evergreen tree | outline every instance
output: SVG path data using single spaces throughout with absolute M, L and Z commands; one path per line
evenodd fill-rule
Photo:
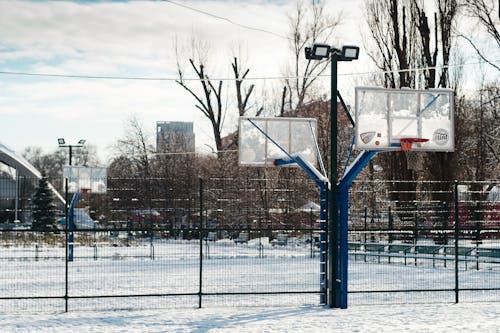
M 56 207 L 53 201 L 53 198 L 51 190 L 49 187 L 47 178 L 44 175 L 39 181 L 38 187 L 33 197 L 33 219 L 32 230 L 45 230 L 49 229 L 52 230 L 56 228 L 55 224 L 56 216 Z

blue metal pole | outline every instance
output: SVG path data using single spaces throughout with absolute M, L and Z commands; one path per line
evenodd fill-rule
M 337 274 L 335 283 L 334 296 L 334 306 L 346 310 L 348 303 L 348 217 L 348 212 L 349 206 L 348 202 L 349 190 L 351 183 L 375 155 L 378 152 L 372 151 L 363 151 L 351 165 L 339 183 L 337 189 L 337 199 L 339 211 L 338 222 L 335 229 L 338 231 L 337 242 L 334 244 L 337 251 L 337 260 L 335 263 L 335 267 Z
M 328 197 L 327 199 L 328 187 L 326 182 L 320 188 L 320 217 L 319 226 L 321 231 L 319 235 L 320 257 L 320 304 L 326 304 L 327 290 L 327 249 L 327 235 L 326 231 L 327 221 L 327 213 Z
M 74 232 L 75 228 L 74 219 L 74 209 L 77 202 L 79 198 L 79 196 L 78 192 L 73 195 L 73 197 L 70 205 L 69 216 L 68 221 L 65 222 L 68 223 L 69 232 L 68 247 L 68 261 L 72 263 L 74 256 Z
M 339 212 L 339 220 L 340 224 L 339 229 L 339 262 L 338 266 L 339 282 L 335 291 L 336 299 L 336 304 L 338 304 L 341 309 L 346 309 L 347 307 L 348 278 L 348 193 L 349 187 L 341 188 L 338 194 Z

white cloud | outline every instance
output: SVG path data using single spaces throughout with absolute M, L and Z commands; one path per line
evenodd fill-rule
M 210 65 L 212 77 L 232 77 L 230 62 L 235 52 L 244 59 L 252 77 L 281 76 L 289 54 L 287 40 L 267 33 L 242 28 L 228 22 L 166 2 L 90 2 L 0 1 L 0 70 L 99 76 L 175 77 L 177 72 L 174 48 L 174 39 L 186 44 L 193 36 L 210 44 Z M 103 149 L 122 134 L 123 122 L 131 113 L 137 113 L 153 132 L 156 120 L 179 120 L 194 121 L 199 147 L 209 140 L 211 132 L 207 122 L 194 107 L 195 102 L 187 92 L 171 81 L 92 80 L 78 79 L 46 78 L 0 75 L 0 140 L 18 150 L 30 145 L 38 145 L 48 149 L 55 149 L 55 139 L 59 136 L 78 139 L 83 136 Z M 239 24 L 260 28 L 285 36 L 288 29 L 287 13 L 293 9 L 295 1 L 212 1 L 183 1 L 179 3 L 227 18 Z M 341 9 L 345 24 L 340 27 L 337 37 L 340 42 L 362 45 L 359 31 L 364 21 L 360 0 L 350 1 L 327 1 L 328 12 L 335 14 Z M 363 71 L 367 63 L 368 56 L 362 53 L 360 61 L 347 65 L 339 65 L 339 73 Z M 255 81 L 257 90 L 271 90 L 278 80 Z M 225 131 L 235 129 L 235 117 L 228 115 Z M 192 53 L 187 51 L 183 61 L 187 76 L 194 77 L 185 58 Z M 339 77 L 339 82 L 354 86 L 353 77 Z M 326 77 L 321 79 L 327 93 L 330 80 Z M 227 82 L 224 87 L 232 95 L 233 83 Z M 235 106 L 228 102 L 229 109 Z
M 176 60 L 173 48 L 175 38 L 185 43 L 195 34 L 197 39 L 208 41 L 211 49 L 212 76 L 224 77 L 230 74 L 231 49 L 242 47 L 247 57 L 252 76 L 279 75 L 279 64 L 286 51 L 286 41 L 271 35 L 241 28 L 224 21 L 165 2 L 86 3 L 5 1 L 0 3 L 0 65 L 2 70 L 57 74 L 176 77 Z M 156 120 L 179 120 L 194 121 L 199 140 L 206 141 L 211 133 L 207 123 L 194 107 L 194 101 L 186 92 L 172 81 L 120 81 L 2 76 L 0 107 L 2 141 L 20 150 L 29 145 L 38 145 L 53 150 L 56 136 L 83 137 L 104 147 L 122 134 L 123 119 L 132 113 L 138 114 L 152 131 Z M 236 22 L 284 34 L 287 28 L 285 14 L 288 6 L 257 1 L 253 2 L 192 1 L 181 3 L 226 17 Z
M 245 42 L 250 49 L 255 49 L 283 42 L 274 36 L 240 28 L 223 21 L 165 2 L 96 3 L 88 4 L 65 2 L 0 2 L 0 39 L 3 45 L 15 50 L 2 56 L 4 60 L 16 57 L 49 60 L 50 56 L 62 58 L 74 58 L 95 63 L 110 63 L 122 70 L 121 66 L 136 68 L 144 71 L 147 75 L 155 72 L 147 68 L 175 70 L 175 62 L 173 50 L 174 39 L 187 40 L 195 33 L 197 39 L 210 41 L 212 52 L 222 51 L 223 55 L 234 42 Z M 239 4 L 214 1 L 187 2 L 187 4 L 205 11 L 229 17 L 235 22 L 275 31 L 282 34 L 286 28 L 285 7 L 270 4 L 254 3 Z M 89 66 L 83 74 L 100 74 L 99 67 L 93 70 L 93 66 Z M 264 57 L 269 55 L 265 53 L 259 58 L 258 63 Z M 64 69 L 58 66 L 60 72 Z

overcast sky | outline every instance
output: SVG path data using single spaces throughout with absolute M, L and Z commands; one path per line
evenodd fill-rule
M 287 14 L 292 12 L 295 1 L 276 0 L 176 1 L 180 4 L 211 13 L 241 24 L 269 31 L 274 34 L 239 27 L 226 21 L 168 2 L 103 2 L 99 1 L 57 2 L 38 2 L 0 1 L 0 71 L 100 76 L 176 78 L 176 60 L 173 41 L 185 44 L 194 36 L 210 45 L 209 64 L 214 77 L 231 77 L 230 61 L 233 55 L 243 56 L 250 71 L 249 77 L 275 77 L 283 74 L 289 52 L 286 39 L 275 35 L 286 35 L 288 28 Z M 20 152 L 27 146 L 40 146 L 48 153 L 57 148 L 57 137 L 64 137 L 71 144 L 82 138 L 99 149 L 99 156 L 105 161 L 109 147 L 123 134 L 125 121 L 134 113 L 153 135 L 156 121 L 194 121 L 198 150 L 203 151 L 205 143 L 212 144 L 212 135 L 208 124 L 194 106 L 193 98 L 173 81 L 117 80 L 41 77 L 0 74 L 0 142 Z M 331 0 L 326 7 L 331 14 L 342 11 L 343 23 L 336 35 L 338 43 L 363 45 L 360 31 L 364 24 L 362 0 Z M 372 69 L 362 48 L 359 62 L 339 66 L 339 73 L 352 73 Z M 256 81 L 257 95 L 276 86 L 277 80 L 268 79 Z M 346 85 L 347 96 L 358 81 L 356 77 L 340 77 L 340 83 Z M 225 133 L 236 129 L 235 118 L 229 117 L 225 124 Z M 225 86 L 233 90 L 233 82 L 228 82 Z M 186 70 L 186 76 L 193 77 L 192 72 Z

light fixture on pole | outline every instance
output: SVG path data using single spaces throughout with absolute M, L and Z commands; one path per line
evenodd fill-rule
M 330 103 L 331 123 L 330 139 L 331 147 L 330 180 L 329 210 L 328 233 L 328 251 L 329 255 L 328 260 L 328 292 L 327 303 L 329 307 L 347 308 L 347 226 L 340 226 L 338 213 L 337 192 L 338 175 L 337 171 L 338 159 L 337 139 L 338 135 L 337 100 L 337 61 L 350 61 L 358 59 L 359 55 L 359 47 L 350 45 L 346 45 L 339 49 L 326 44 L 315 43 L 312 47 L 305 47 L 305 56 L 307 60 L 316 60 L 331 59 L 331 99 Z
M 334 48 L 326 44 L 315 44 L 311 47 L 305 47 L 305 56 L 307 60 L 321 60 L 329 58 L 331 54 L 336 56 L 338 61 L 350 61 L 358 59 L 359 55 L 359 47 L 355 46 L 347 46 L 349 45 L 342 46 L 342 49 Z
M 69 148 L 69 164 L 71 167 L 72 163 L 72 152 L 73 148 L 78 148 L 83 147 L 83 146 L 86 142 L 86 140 L 84 139 L 80 139 L 77 144 L 66 144 L 65 139 L 63 138 L 58 138 L 58 143 L 60 148 Z
M 68 178 L 65 177 L 65 224 L 66 250 L 65 259 L 66 266 L 66 270 L 69 261 L 73 262 L 74 250 L 74 231 L 75 227 L 74 225 L 73 218 L 69 218 L 68 193 Z M 58 144 L 60 148 L 69 148 L 69 166 L 73 165 L 72 164 L 72 152 L 73 148 L 78 148 L 83 147 L 86 141 L 85 139 L 80 139 L 77 144 L 66 144 L 65 138 L 58 138 Z M 66 312 L 67 310 L 67 303 L 66 305 Z

